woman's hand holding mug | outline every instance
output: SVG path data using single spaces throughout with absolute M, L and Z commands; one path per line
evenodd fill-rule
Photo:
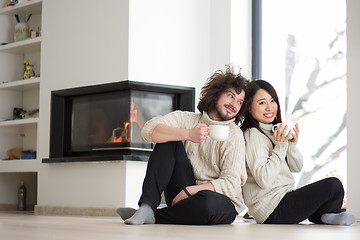
M 277 141 L 283 142 L 288 141 L 295 142 L 295 144 L 298 140 L 299 128 L 297 122 L 295 125 L 289 120 L 284 123 L 280 123 L 273 125 L 272 130 L 274 133 L 274 140 Z

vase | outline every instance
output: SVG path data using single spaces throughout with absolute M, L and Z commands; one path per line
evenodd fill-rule
M 15 25 L 14 42 L 25 40 L 29 38 L 29 29 L 28 24 L 23 22 L 20 22 Z

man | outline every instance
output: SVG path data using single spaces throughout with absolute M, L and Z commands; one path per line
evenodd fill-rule
M 242 132 L 237 124 L 238 124 L 243 114 L 242 107 L 249 81 L 239 74 L 234 74 L 230 67 L 224 72 L 218 71 L 213 74 L 202 89 L 198 107 L 199 113 L 175 111 L 164 116 L 159 116 L 147 121 L 142 130 L 142 136 L 147 142 L 157 143 L 149 159 L 138 210 L 131 208 L 118 208 L 117 212 L 127 224 L 161 223 L 166 224 L 228 224 L 233 222 L 238 214 L 244 209 L 242 197 L 241 186 L 246 182 L 245 155 L 245 145 Z M 215 141 L 209 137 L 208 125 L 228 125 L 230 129 L 228 139 L 224 141 Z M 167 207 L 158 209 L 162 192 L 164 192 Z

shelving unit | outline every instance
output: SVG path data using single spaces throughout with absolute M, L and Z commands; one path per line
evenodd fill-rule
M 37 179 L 38 170 L 41 163 L 40 158 L 32 159 L 6 160 L 8 157 L 7 150 L 20 147 L 26 150 L 34 150 L 38 153 L 38 146 L 37 141 L 39 120 L 37 117 L 12 120 L 14 108 L 21 108 L 27 111 L 39 109 L 39 98 L 41 85 L 41 81 L 40 77 L 29 79 L 23 79 L 24 63 L 27 60 L 34 65 L 35 73 L 40 76 L 41 70 L 41 37 L 34 38 L 16 42 L 13 41 L 14 28 L 16 24 L 14 15 L 17 14 L 23 19 L 32 14 L 28 24 L 30 29 L 36 30 L 41 29 L 42 9 L 42 0 L 31 0 L 12 6 L 0 9 L 0 37 L 2 45 L 0 47 L 0 120 L 0 161 L 0 192 L 16 192 L 19 182 L 25 180 L 28 189 L 34 195 L 30 201 L 30 205 L 36 205 Z M 0 205 L 16 205 L 16 197 L 4 196 L 0 196 Z

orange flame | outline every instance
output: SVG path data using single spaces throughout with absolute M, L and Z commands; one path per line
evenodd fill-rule
M 118 137 L 118 138 L 113 141 L 117 143 L 126 142 L 130 142 L 130 136 L 128 126 L 129 128 L 130 123 L 135 122 L 137 122 L 137 117 L 138 109 L 137 111 L 138 106 L 133 102 L 131 102 L 130 107 L 130 122 L 126 122 L 124 123 L 123 134 Z

